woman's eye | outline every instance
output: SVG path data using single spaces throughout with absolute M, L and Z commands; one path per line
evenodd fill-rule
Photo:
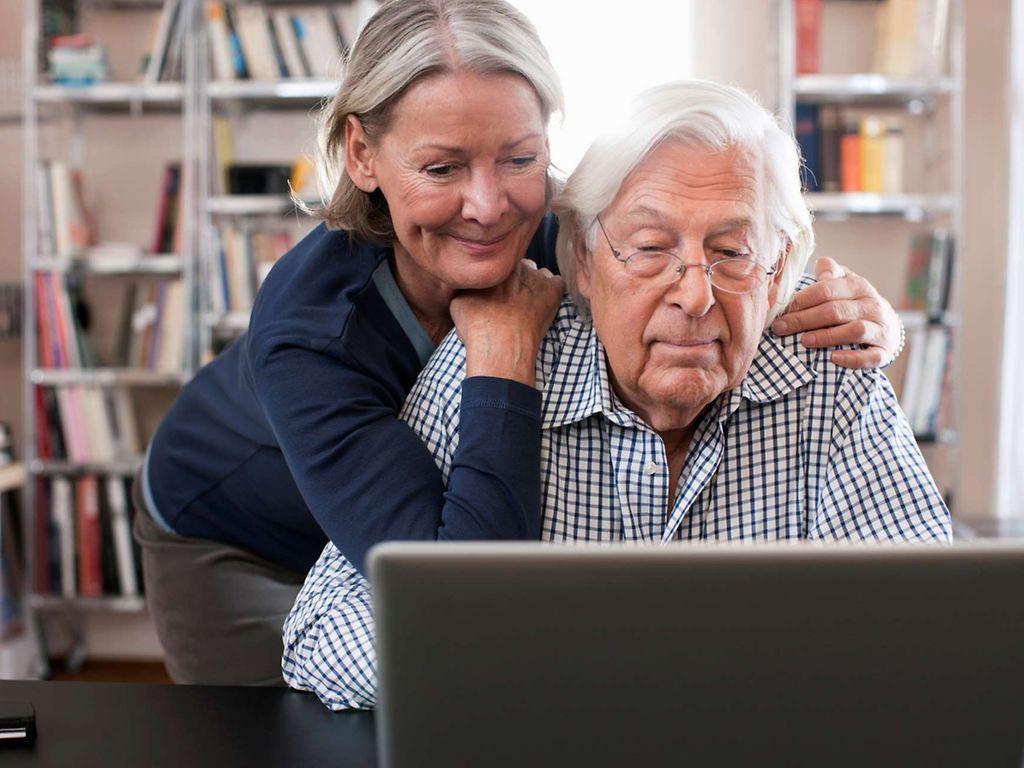
M 533 164 L 537 158 L 536 154 L 525 156 L 515 157 L 510 160 L 511 164 L 517 167 L 526 167 Z
M 443 177 L 450 176 L 454 171 L 456 167 L 452 164 L 441 164 L 437 165 L 429 166 L 424 169 L 427 174 L 437 177 Z

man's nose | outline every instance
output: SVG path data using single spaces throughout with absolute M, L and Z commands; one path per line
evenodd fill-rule
M 667 300 L 679 306 L 691 317 L 703 317 L 711 308 L 715 302 L 712 286 L 705 265 L 701 261 L 691 260 L 679 267 L 680 275 L 670 287 L 666 296 Z
M 463 193 L 463 201 L 462 214 L 465 219 L 475 221 L 484 226 L 488 226 L 498 223 L 505 212 L 508 205 L 507 193 L 500 179 L 492 172 L 485 170 L 474 170 L 471 174 Z

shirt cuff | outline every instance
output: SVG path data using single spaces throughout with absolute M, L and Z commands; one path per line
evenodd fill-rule
M 484 376 L 473 376 L 465 379 L 462 384 L 461 408 L 465 410 L 469 408 L 487 408 L 508 410 L 539 421 L 541 417 L 541 393 L 535 388 L 514 380 Z

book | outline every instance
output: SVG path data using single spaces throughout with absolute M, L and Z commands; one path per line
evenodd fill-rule
M 343 53 L 342 45 L 337 33 L 330 9 L 323 7 L 306 7 L 295 11 L 292 15 L 299 20 L 301 29 L 300 41 L 312 76 L 327 79 L 337 79 L 340 73 L 340 64 Z
M 60 594 L 68 599 L 77 595 L 74 517 L 74 501 L 71 481 L 64 477 L 54 477 L 51 482 L 51 493 L 52 507 L 50 511 L 56 530 L 60 569 Z
M 806 192 L 814 192 L 820 189 L 819 179 L 821 178 L 819 134 L 819 108 L 817 104 L 797 103 L 796 108 L 795 134 L 802 154 L 801 173 L 802 188 Z
M 149 54 L 143 77 L 143 81 L 154 83 L 167 78 L 168 70 L 168 59 L 175 47 L 175 40 L 179 49 L 181 43 L 180 30 L 176 37 L 175 31 L 180 29 L 184 26 L 183 21 L 179 19 L 182 0 L 165 0 L 158 19 L 154 41 Z
M 137 568 L 132 539 L 128 496 L 120 478 L 108 477 L 105 484 L 106 497 L 110 507 L 111 526 L 119 588 L 120 593 L 127 596 L 138 595 L 140 581 L 136 578 Z
M 904 163 L 904 133 L 903 122 L 898 118 L 890 118 L 886 121 L 883 150 L 883 178 L 882 183 L 883 191 L 887 194 L 899 194 L 903 192 Z
M 881 193 L 883 189 L 884 134 L 882 121 L 876 117 L 871 116 L 863 118 L 860 122 L 860 161 L 859 165 L 860 177 L 859 190 L 863 192 Z
M 796 49 L 796 70 L 798 75 L 813 74 L 820 72 L 820 44 L 822 17 L 822 0 L 795 0 L 794 6 Z
M 234 7 L 237 33 L 249 75 L 252 79 L 269 81 L 276 80 L 280 75 L 264 8 L 257 4 L 242 4 Z
M 955 248 L 952 234 L 943 228 L 917 234 L 911 238 L 907 274 L 904 285 L 903 308 L 925 312 L 929 320 L 940 321 L 949 307 L 955 256 Z
M 205 7 L 210 46 L 213 76 L 219 80 L 234 80 L 237 76 L 234 63 L 231 37 L 231 33 L 228 24 L 226 11 L 222 0 L 207 0 Z
M 299 40 L 297 39 L 291 13 L 286 10 L 274 10 L 271 15 L 277 39 L 288 76 L 295 78 L 310 77 L 307 61 L 301 56 Z
M 874 67 L 877 72 L 891 75 L 919 77 L 933 79 L 941 75 L 944 68 L 945 50 L 949 16 L 949 0 L 888 0 L 879 9 L 877 19 L 875 61 Z
M 840 181 L 840 142 L 841 138 L 840 119 L 838 108 L 831 105 L 821 105 L 819 112 L 819 135 L 820 177 L 820 189 L 824 192 L 839 192 L 841 188 Z
M 861 160 L 861 139 L 859 125 L 856 120 L 846 119 L 843 124 L 840 140 L 840 188 L 843 193 L 860 192 L 861 174 L 860 166 Z
M 96 477 L 87 474 L 76 481 L 75 508 L 79 594 L 88 597 L 98 597 L 102 595 L 101 538 L 98 491 Z

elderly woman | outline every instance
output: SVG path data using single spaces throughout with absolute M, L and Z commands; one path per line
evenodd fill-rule
M 321 173 L 327 191 L 322 224 L 276 265 L 255 301 L 248 333 L 196 375 L 158 429 L 138 481 L 136 535 L 142 546 L 147 594 L 170 674 L 176 681 L 199 683 L 280 682 L 281 624 L 309 568 L 328 539 L 359 569 L 371 544 L 388 539 L 535 539 L 540 534 L 539 465 L 541 407 L 533 376 L 537 348 L 563 294 L 561 280 L 542 267 L 553 266 L 555 225 L 545 214 L 552 190 L 545 125 L 562 104 L 557 78 L 533 28 L 522 15 L 500 0 L 397 0 L 384 3 L 352 48 L 338 93 L 326 112 Z M 460 384 L 459 445 L 444 477 L 418 435 L 396 416 L 433 348 L 454 325 L 466 348 L 466 364 Z M 832 326 L 837 317 L 858 320 L 822 331 L 833 340 L 874 345 L 841 361 L 851 366 L 876 365 L 894 352 L 899 336 L 894 313 L 865 282 L 850 277 L 828 281 L 807 291 L 790 330 Z
M 535 379 L 544 396 L 541 451 L 543 538 L 550 541 L 616 541 L 848 539 L 948 542 L 949 516 L 885 376 L 875 371 L 841 371 L 823 350 L 809 350 L 769 332 L 769 322 L 790 298 L 813 248 L 812 220 L 800 194 L 797 147 L 765 111 L 739 90 L 704 82 L 682 82 L 650 89 L 638 99 L 625 127 L 591 146 L 555 204 L 561 223 L 557 256 L 574 298 L 564 302 L 540 350 Z M 367 582 L 330 543 L 311 572 L 285 625 L 284 675 L 294 687 L 312 690 L 331 708 L 370 707 L 376 696 L 373 618 Z M 459 440 L 459 385 L 465 360 L 463 346 L 453 334 L 440 345 L 407 399 L 402 415 L 428 445 L 445 475 L 451 471 Z

